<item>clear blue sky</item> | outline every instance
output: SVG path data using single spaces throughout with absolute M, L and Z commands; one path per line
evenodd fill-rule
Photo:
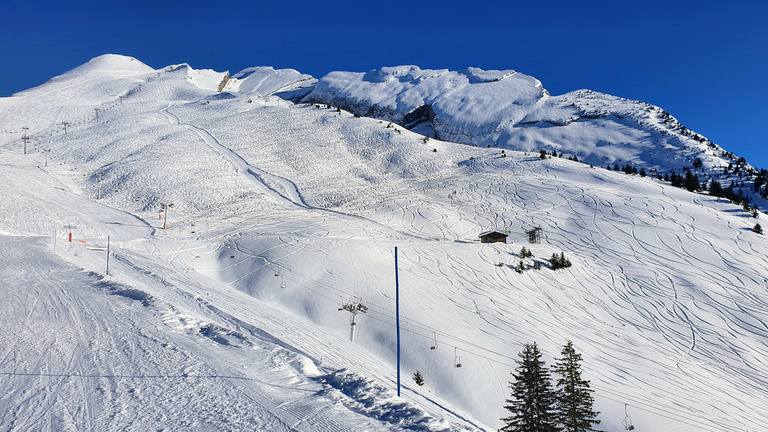
M 291 68 L 319 77 L 333 70 L 364 71 L 383 66 L 414 64 L 424 68 L 458 69 L 473 66 L 485 69 L 513 69 L 539 78 L 552 95 L 585 88 L 660 105 L 687 126 L 759 167 L 768 168 L 768 2 L 763 0 L 634 2 L 628 1 L 450 1 L 277 1 L 245 0 L 88 1 L 1 0 L 0 5 L 0 97 L 30 88 L 106 52 L 132 56 L 155 68 L 186 62 L 195 67 L 236 72 L 251 65 Z

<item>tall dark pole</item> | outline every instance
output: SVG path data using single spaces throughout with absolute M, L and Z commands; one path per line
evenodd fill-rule
M 107 252 L 106 261 L 106 276 L 109 276 L 109 271 L 108 273 L 109 265 L 110 246 L 110 236 L 108 236 Z
M 401 356 L 400 341 L 400 330 L 399 307 L 399 288 L 398 265 L 398 249 L 399 248 L 395 247 L 395 266 L 396 288 L 396 314 L 397 336 L 397 394 L 400 398 L 401 379 L 400 360 Z

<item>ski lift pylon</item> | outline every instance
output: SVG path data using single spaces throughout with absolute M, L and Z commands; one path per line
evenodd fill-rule
M 628 415 L 627 408 L 628 405 L 625 402 L 625 417 L 622 423 L 624 427 L 625 430 L 630 431 L 635 429 L 634 425 L 632 424 L 631 417 Z
M 457 369 L 458 368 L 462 367 L 458 353 L 457 347 L 455 347 L 455 356 L 454 365 Z

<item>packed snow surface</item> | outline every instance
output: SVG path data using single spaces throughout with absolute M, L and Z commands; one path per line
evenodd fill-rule
M 768 422 L 768 243 L 751 229 L 757 221 L 733 204 L 705 195 L 690 193 L 653 178 L 629 175 L 559 158 L 539 159 L 539 154 L 463 145 L 424 137 L 399 126 L 323 105 L 294 103 L 270 94 L 304 88 L 305 75 L 257 67 L 230 78 L 230 91 L 217 92 L 224 74 L 180 65 L 154 71 L 132 58 L 105 55 L 33 89 L 0 100 L 0 282 L 3 337 L 0 428 L 6 430 L 296 430 L 316 431 L 401 430 L 494 430 L 500 427 L 515 360 L 524 343 L 537 341 L 550 365 L 568 339 L 584 357 L 583 374 L 592 383 L 603 430 L 622 430 L 628 414 L 637 431 L 761 431 Z M 473 93 L 472 86 L 511 86 L 516 92 L 504 114 L 518 124 L 544 119 L 566 122 L 567 97 L 551 98 L 535 79 L 512 71 L 424 71 L 412 66 L 362 74 L 352 87 L 378 83 L 403 90 L 403 99 L 389 99 L 386 92 L 365 94 L 369 102 L 395 115 L 429 99 L 435 115 L 454 111 L 456 124 L 469 124 L 481 114 L 440 100 L 452 90 L 475 102 L 493 98 L 501 87 Z M 402 395 L 397 397 L 394 252 L 397 246 L 402 340 Z M 508 243 L 480 244 L 476 235 L 489 229 L 509 233 Z M 361 301 L 368 309 L 356 315 L 355 342 L 350 342 L 350 314 L 341 307 Z M 552 271 L 547 258 L 563 251 L 574 266 Z M 332 74 L 316 83 L 313 92 L 340 88 Z M 527 244 L 524 232 L 541 226 L 541 244 Z M 523 245 L 534 253 L 517 272 Z M 25 155 L 20 137 L 25 126 L 31 138 Z M 417 369 L 426 379 L 422 388 L 410 378 Z M 515 112 L 515 101 L 540 110 Z M 418 82 L 440 82 L 437 86 L 418 90 Z

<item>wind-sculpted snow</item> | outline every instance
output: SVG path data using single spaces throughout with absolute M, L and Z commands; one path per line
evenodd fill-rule
M 318 81 L 311 76 L 306 74 L 302 74 L 295 70 L 291 69 L 282 69 L 276 70 L 271 67 L 255 67 L 245 69 L 232 76 L 224 91 L 227 91 L 242 94 L 250 94 L 263 96 L 267 96 L 279 92 L 286 92 L 295 90 L 309 86 Z
M 217 92 L 189 82 L 189 68 L 183 64 L 120 83 L 127 93 L 120 102 L 93 97 L 92 107 L 109 107 L 99 118 L 77 123 L 64 135 L 56 124 L 89 99 L 55 105 L 51 115 L 41 110 L 34 152 L 22 155 L 17 137 L 0 149 L 0 258 L 10 264 L 0 268 L 4 325 L 33 330 L 10 332 L 1 371 L 7 374 L 4 429 L 199 429 L 340 430 L 493 430 L 500 427 L 516 357 L 523 344 L 536 340 L 550 365 L 567 339 L 584 355 L 584 376 L 592 382 L 603 430 L 621 430 L 626 406 L 637 430 L 720 431 L 760 430 L 767 423 L 768 249 L 765 238 L 751 231 L 757 221 L 735 205 L 656 180 L 539 154 L 470 146 L 426 138 L 395 124 L 316 104 L 295 104 L 274 96 Z M 643 139 L 630 123 L 658 115 L 643 108 L 623 120 L 599 113 L 624 105 L 623 100 L 585 95 L 540 98 L 540 110 L 518 120 L 517 130 L 536 129 L 531 120 L 548 118 L 549 130 L 572 130 L 576 138 L 602 122 L 628 122 L 611 133 Z M 533 80 L 511 72 L 451 72 L 396 68 L 366 78 L 396 87 L 453 77 L 472 87 L 517 80 L 537 96 Z M 395 397 L 394 251 L 399 250 L 403 397 Z M 355 343 L 350 342 L 350 314 L 340 306 L 360 298 L 368 309 L 356 316 Z M 480 244 L 476 235 L 494 229 L 509 233 L 509 244 Z M 573 262 L 570 268 L 553 271 L 547 259 L 562 252 Z M 527 244 L 524 231 L 542 227 L 542 244 Z M 64 92 L 90 91 L 90 83 L 73 81 Z M 0 128 L 12 129 L 17 123 L 2 110 Z M 111 238 L 110 276 L 105 278 L 107 238 Z M 417 369 L 425 378 L 424 388 L 410 378 Z M 534 253 L 533 259 L 518 256 L 523 245 Z M 15 102 L 19 113 L 39 107 Z M 43 166 L 43 148 L 51 148 L 48 167 Z M 146 415 L 138 415 L 141 404 L 152 404 Z M 167 214 L 159 212 L 161 203 L 173 203 Z M 66 329 L 60 338 L 51 326 Z
M 511 118 L 518 119 L 525 115 L 528 105 L 534 104 L 547 94 L 540 82 L 532 77 L 510 71 L 484 71 L 472 68 L 459 72 L 451 72 L 447 70 L 422 70 L 415 66 L 402 66 L 370 71 L 366 73 L 333 72 L 320 79 L 310 94 L 304 97 L 303 101 L 328 103 L 366 116 L 380 118 L 402 124 L 407 114 L 422 106 L 430 106 L 435 113 L 434 126 L 436 135 L 443 139 L 466 143 L 472 129 L 488 127 L 481 124 Z

